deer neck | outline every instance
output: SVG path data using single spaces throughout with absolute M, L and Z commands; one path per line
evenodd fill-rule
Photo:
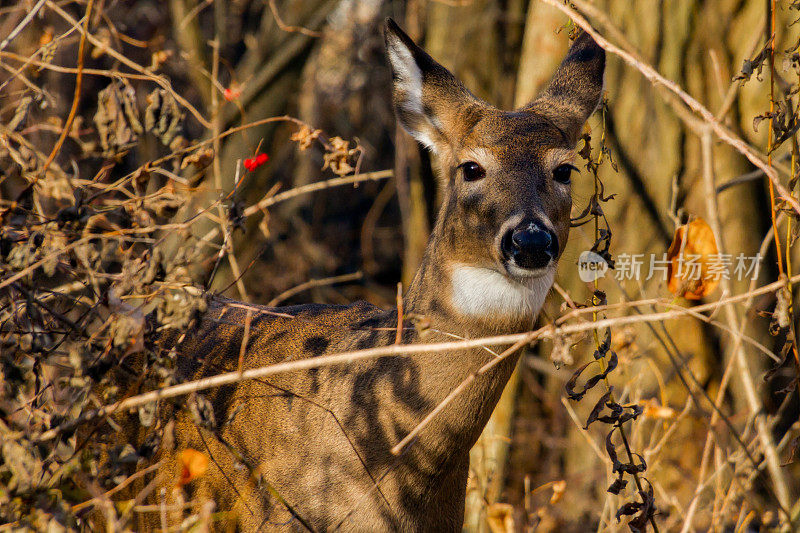
M 452 341 L 456 338 L 475 338 L 531 330 L 543 300 L 552 283 L 552 276 L 529 285 L 518 284 L 491 270 L 448 261 L 448 250 L 444 246 L 441 226 L 437 225 L 421 265 L 406 294 L 404 309 L 407 316 L 413 315 L 424 321 L 427 327 L 418 342 Z M 464 461 L 488 420 L 516 364 L 518 354 L 513 354 L 490 371 L 475 378 L 469 386 L 450 402 L 437 418 L 438 428 L 430 428 L 420 436 L 414 447 L 422 453 L 432 472 L 448 470 L 436 467 L 458 459 Z M 431 354 L 425 359 L 426 369 L 421 375 L 421 388 L 428 396 L 431 405 L 436 405 L 473 373 L 502 352 L 508 346 L 492 346 Z
M 446 229 L 440 218 L 432 234 L 420 266 L 411 285 L 408 290 L 404 304 L 406 311 L 421 317 L 434 329 L 448 334 L 466 338 L 470 338 L 528 331 L 533 328 L 545 298 L 552 286 L 555 273 L 555 265 L 543 276 L 521 280 L 511 279 L 492 265 L 470 265 L 451 259 L 457 255 L 452 253 L 445 238 Z

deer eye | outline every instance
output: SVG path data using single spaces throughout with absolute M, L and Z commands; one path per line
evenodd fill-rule
M 474 181 L 479 180 L 485 177 L 485 170 L 477 163 L 473 161 L 468 161 L 460 165 L 462 170 L 464 179 L 466 181 Z
M 579 170 L 574 166 L 570 164 L 562 164 L 553 170 L 553 179 L 557 182 L 564 184 L 570 183 L 571 172 Z

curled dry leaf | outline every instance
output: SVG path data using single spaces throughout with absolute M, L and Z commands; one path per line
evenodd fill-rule
M 512 505 L 505 503 L 492 503 L 487 506 L 487 522 L 492 533 L 511 533 L 516 531 Z
M 566 489 L 566 480 L 560 480 L 553 483 L 552 488 L 553 492 L 550 499 L 550 504 L 555 504 L 562 499 Z
M 155 89 L 147 98 L 147 107 L 145 111 L 145 129 L 151 132 L 157 136 L 165 146 L 171 146 L 174 141 L 178 141 L 182 139 L 180 135 L 182 128 L 184 116 L 179 107 L 177 102 L 172 95 L 163 89 Z
M 151 55 L 151 61 L 150 70 L 154 71 L 159 69 L 164 63 L 172 57 L 173 53 L 171 50 L 158 50 Z
M 667 253 L 668 264 L 668 290 L 674 294 L 690 300 L 698 300 L 713 292 L 718 285 L 721 274 L 720 258 L 716 242 L 710 226 L 701 218 L 697 218 L 688 224 L 680 226 L 677 230 Z
M 137 136 L 143 132 L 136 103 L 136 96 L 133 88 L 123 77 L 115 80 L 98 94 L 98 108 L 94 116 L 94 120 L 104 153 L 109 155 L 127 147 L 132 143 L 137 140 Z
M 178 453 L 177 459 L 181 469 L 178 485 L 183 486 L 206 473 L 208 466 L 209 460 L 206 454 L 191 448 L 187 448 Z
M 570 352 L 572 345 L 569 340 L 560 335 L 553 336 L 553 347 L 551 351 L 551 359 L 558 369 L 563 365 L 571 366 L 575 361 Z
M 336 174 L 340 176 L 344 176 L 354 171 L 354 167 L 350 165 L 348 160 L 353 157 L 358 153 L 358 148 L 349 148 L 349 142 L 339 137 L 334 137 L 330 139 L 332 147 L 323 157 L 324 161 L 323 170 L 330 168 Z
M 194 165 L 199 170 L 204 169 L 210 165 L 214 157 L 214 150 L 211 148 L 205 148 L 193 152 L 184 158 L 181 163 L 180 168 L 183 169 L 190 165 Z
M 305 150 L 309 148 L 322 132 L 322 130 L 317 129 L 313 130 L 304 124 L 300 129 L 291 136 L 289 139 L 298 143 L 300 150 Z

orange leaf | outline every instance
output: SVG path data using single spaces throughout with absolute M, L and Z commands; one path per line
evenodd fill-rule
M 668 290 L 674 294 L 690 300 L 698 300 L 714 291 L 718 285 L 722 274 L 721 265 L 721 260 L 713 233 L 708 224 L 701 218 L 697 218 L 688 224 L 681 226 L 677 229 L 671 245 L 667 253 L 667 257 L 670 262 L 668 266 Z
M 676 414 L 674 410 L 670 407 L 661 405 L 654 399 L 646 399 L 639 402 L 643 406 L 643 410 L 645 417 L 655 419 L 663 419 L 665 420 L 674 418 Z
M 209 459 L 203 452 L 188 448 L 178 453 L 178 461 L 181 466 L 181 474 L 177 485 L 182 486 L 203 475 L 207 471 Z
M 560 480 L 553 483 L 552 488 L 553 492 L 550 499 L 550 504 L 554 504 L 561 500 L 565 492 L 566 488 L 566 480 Z

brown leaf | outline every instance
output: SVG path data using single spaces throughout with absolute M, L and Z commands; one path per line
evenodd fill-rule
M 323 170 L 330 168 L 336 174 L 340 176 L 346 175 L 356 170 L 349 162 L 350 158 L 355 156 L 358 152 L 358 147 L 354 148 L 349 148 L 349 142 L 339 137 L 334 137 L 330 139 L 332 147 L 323 157 L 324 161 Z
M 306 125 L 303 125 L 298 131 L 291 135 L 290 140 L 297 142 L 301 151 L 309 148 L 322 132 L 322 130 L 317 129 L 313 130 Z
M 674 294 L 690 300 L 698 300 L 711 293 L 715 290 L 719 283 L 720 273 L 720 259 L 716 242 L 711 227 L 701 218 L 697 218 L 688 224 L 681 226 L 677 229 L 671 245 L 667 253 L 667 257 L 670 262 L 668 266 L 668 290 Z
M 177 102 L 172 95 L 163 89 L 155 89 L 147 98 L 147 107 L 145 111 L 145 129 L 151 132 L 157 136 L 165 146 L 170 146 L 173 141 L 179 138 L 182 128 L 184 116 Z
M 100 139 L 101 146 L 106 154 L 111 154 L 126 148 L 137 139 L 137 135 L 143 131 L 139 118 L 138 109 L 136 105 L 136 97 L 133 87 L 125 80 L 121 78 L 115 80 L 98 94 L 98 108 L 94 116 L 94 120 Z
M 625 488 L 627 484 L 627 480 L 626 480 L 621 477 L 619 477 L 608 487 L 607 492 L 612 494 L 619 495 L 621 491 Z
M 609 400 L 613 392 L 613 387 L 609 387 L 609 389 L 596 403 L 591 412 L 583 429 L 588 429 L 589 425 L 593 422 L 597 420 L 601 412 L 604 408 Z

